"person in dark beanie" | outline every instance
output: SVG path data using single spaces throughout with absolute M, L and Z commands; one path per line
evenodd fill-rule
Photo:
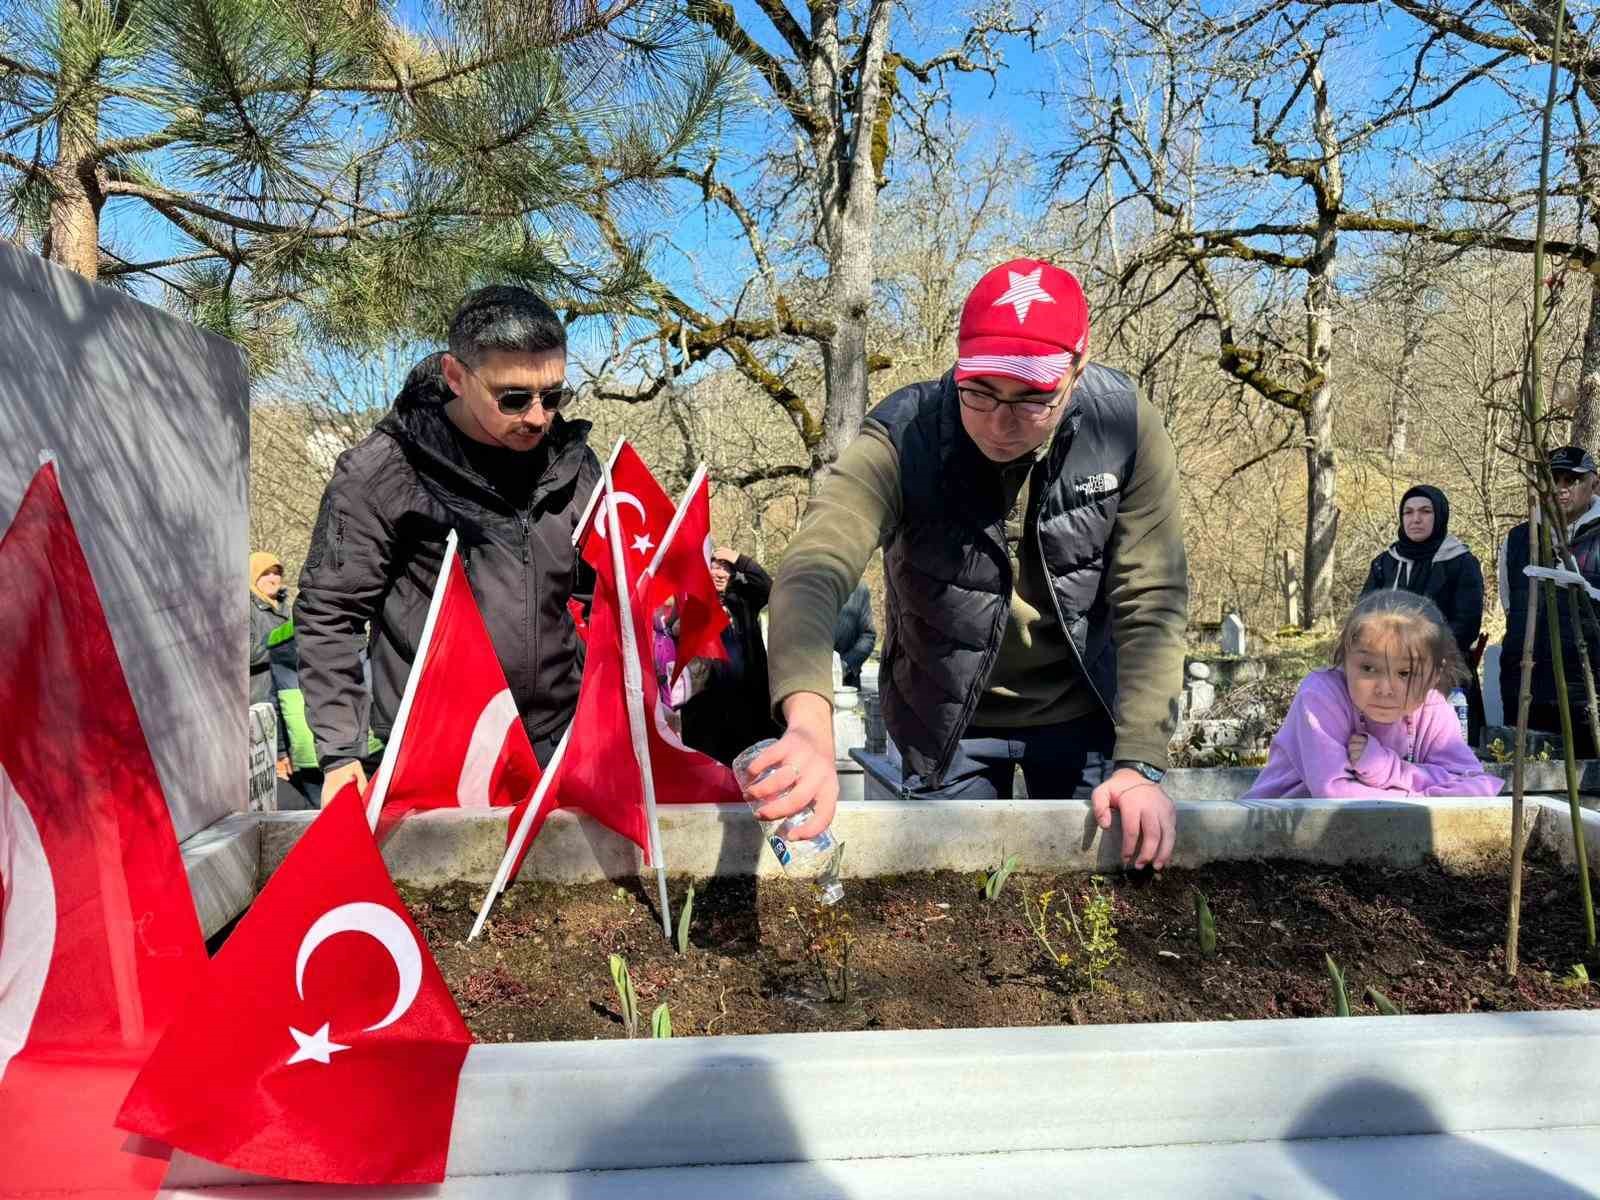
M 1468 744 L 1476 745 L 1483 726 L 1483 698 L 1477 674 L 1477 645 L 1482 627 L 1484 587 L 1481 565 L 1462 541 L 1448 532 L 1450 509 L 1448 498 L 1438 487 L 1418 484 L 1400 498 L 1398 539 L 1373 561 L 1361 595 L 1388 588 L 1409 591 L 1432 599 L 1443 615 L 1472 674 L 1464 685 L 1469 709 Z
M 428 356 L 413 368 L 392 408 L 367 438 L 341 455 L 322 500 L 294 606 L 301 686 L 330 797 L 352 778 L 364 785 L 369 728 L 381 740 L 390 734 L 438 576 L 449 530 L 459 535 L 459 554 L 537 758 L 547 763 L 575 710 L 581 672 L 580 643 L 567 601 L 593 587 L 570 540 L 579 515 L 600 477 L 599 463 L 585 441 L 591 424 L 565 418 L 566 329 L 549 305 L 525 288 L 487 287 L 468 296 L 452 318 L 448 352 Z M 362 679 L 363 646 L 370 648 L 370 690 Z
M 1593 457 L 1580 446 L 1563 446 L 1551 452 L 1549 462 L 1577 569 L 1592 586 L 1600 586 L 1600 482 Z M 1522 571 L 1533 559 L 1529 525 L 1525 521 L 1511 530 L 1502 546 L 1498 569 L 1499 595 L 1508 620 L 1500 662 L 1501 691 L 1507 724 L 1515 723 L 1521 683 L 1524 638 L 1528 618 L 1528 580 Z M 1587 710 L 1587 696 L 1579 664 L 1578 633 L 1580 626 L 1568 588 L 1557 589 L 1558 622 L 1576 754 L 1584 759 L 1596 756 Z M 1533 654 L 1529 728 L 1559 736 L 1561 728 L 1549 630 L 1541 594 Z M 1600 641 L 1590 632 L 1584 633 L 1592 669 L 1600 670 Z
M 834 631 L 834 651 L 840 655 L 843 668 L 842 684 L 847 687 L 861 688 L 861 670 L 876 645 L 877 632 L 873 621 L 870 590 L 863 581 L 854 590 L 842 609 Z
M 788 722 L 785 736 L 750 764 L 753 774 L 776 768 L 749 791 L 769 820 L 815 805 L 814 815 L 791 833 L 808 838 L 830 823 L 838 796 L 832 729 L 831 649 L 837 617 L 879 545 L 884 551 L 886 632 L 879 675 L 882 718 L 903 762 L 903 795 L 921 799 L 1009 798 L 1019 764 L 1032 797 L 1068 798 L 1086 791 L 1101 829 L 1120 813 L 1124 862 L 1162 867 L 1172 855 L 1177 811 L 1162 786 L 1182 685 L 1188 591 L 1174 447 L 1160 417 L 1127 375 L 1089 360 L 1089 312 L 1078 279 L 1048 262 L 1015 259 L 986 272 L 963 302 L 954 367 L 941 378 L 902 388 L 880 403 L 824 478 L 781 562 L 771 601 L 771 700 Z

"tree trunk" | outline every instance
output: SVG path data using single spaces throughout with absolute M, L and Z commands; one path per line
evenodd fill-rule
M 1408 295 L 1402 318 L 1402 341 L 1401 354 L 1393 386 L 1389 452 L 1391 464 L 1398 463 L 1407 454 L 1409 414 L 1412 397 L 1414 363 L 1422 341 L 1422 317 L 1419 300 Z
M 826 470 L 856 435 L 864 418 L 868 393 L 866 361 L 866 325 L 864 310 L 858 310 L 856 315 L 835 315 L 835 333 L 823 349 L 827 405 L 824 416 L 822 437 L 812 452 L 811 491 L 816 491 Z M 841 306 L 845 314 L 851 313 L 847 302 Z
M 866 45 L 858 54 L 859 69 L 847 131 L 835 121 L 826 137 L 814 140 L 815 180 L 823 208 L 822 224 L 829 267 L 826 306 L 835 330 L 823 345 L 825 402 L 821 437 L 811 450 L 810 489 L 816 492 L 826 471 L 860 429 L 868 399 L 867 329 L 874 275 L 873 239 L 879 171 L 874 151 L 885 50 L 889 36 L 893 6 L 890 0 L 875 0 L 865 26 Z M 837 10 L 832 13 L 826 37 L 813 25 L 817 56 L 810 74 L 814 105 L 821 111 L 837 111 L 840 84 Z
M 1336 504 L 1336 467 L 1333 438 L 1333 389 L 1330 379 L 1333 327 L 1331 312 L 1332 284 L 1326 267 L 1311 274 L 1306 291 L 1307 326 L 1306 347 L 1311 370 L 1322 380 L 1307 396 L 1304 417 L 1306 472 L 1306 512 L 1302 628 L 1311 629 L 1318 619 L 1331 615 L 1334 557 L 1339 513 Z M 1325 260 L 1331 266 L 1333 258 L 1331 244 Z
M 77 108 L 68 107 L 56 118 L 57 162 L 50 174 L 52 190 L 44 256 L 92 281 L 98 278 L 98 222 L 104 199 L 96 173 L 95 145 L 98 134 L 98 112 L 83 108 L 81 99 Z
M 1600 428 L 1600 276 L 1590 276 L 1590 297 L 1570 437 L 1570 443 L 1594 449 L 1597 432 Z
M 1303 627 L 1310 630 L 1319 619 L 1331 616 L 1332 587 L 1338 522 L 1331 372 L 1334 288 L 1332 276 L 1337 256 L 1338 219 L 1343 197 L 1342 161 L 1321 65 L 1315 64 L 1310 74 L 1314 104 L 1313 130 L 1324 156 L 1314 186 L 1319 213 L 1314 253 L 1308 259 L 1306 293 L 1306 374 L 1310 389 L 1305 399 L 1304 418 L 1307 473 Z

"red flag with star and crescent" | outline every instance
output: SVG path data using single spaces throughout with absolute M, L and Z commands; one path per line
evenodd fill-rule
M 377 830 L 380 842 L 403 815 L 413 810 L 446 807 L 485 809 L 516 804 L 530 796 L 542 773 L 458 554 L 452 554 L 436 586 L 444 590 L 424 658 L 412 665 L 418 681 L 392 764 L 386 759 L 370 783 L 367 793 L 369 804 L 380 787 L 385 791 Z
M 622 442 L 611 471 L 628 585 L 630 589 L 652 560 L 674 516 L 676 507 L 631 444 Z M 607 535 L 603 482 L 579 539 L 579 545 L 584 557 L 603 579 L 609 579 L 614 571 Z
M 598 574 L 588 628 L 584 672 L 565 759 L 535 818 L 511 874 L 513 879 L 551 811 L 562 807 L 584 812 L 640 847 L 650 863 L 650 843 L 642 782 L 638 773 L 626 708 L 622 626 L 609 541 L 590 532 L 582 552 Z M 651 662 L 652 602 L 631 584 L 648 565 L 676 510 L 642 460 L 624 443 L 612 473 L 629 582 L 635 642 L 642 669 Z M 646 740 L 658 803 L 741 803 L 741 794 L 731 768 L 686 746 L 665 721 L 656 687 L 648 683 L 643 689 Z M 513 839 L 529 800 L 514 809 L 507 830 L 508 844 Z M 606 508 L 602 491 L 589 524 L 604 520 Z M 624 492 L 638 499 L 637 507 L 624 499 Z
M 276 871 L 215 958 L 140 1073 L 117 1119 L 119 1127 L 156 1138 L 213 1162 L 278 1179 L 347 1184 L 431 1183 L 444 1178 L 459 1076 L 472 1038 L 422 937 L 396 891 L 367 824 L 360 793 L 351 783 L 320 814 Z
M 167 1171 L 166 1149 L 139 1145 L 114 1127 L 115 1112 L 133 1077 L 206 965 L 204 944 L 167 805 L 90 571 L 60 489 L 53 463 L 37 472 L 0 544 L 0 576 L 6 587 L 5 616 L 0 621 L 0 916 L 0 1195 L 152 1197 Z
M 647 606 L 650 610 L 674 600 L 678 617 L 677 652 L 672 677 L 674 682 L 691 659 L 698 657 L 726 660 L 727 654 L 721 635 L 730 623 L 709 571 L 714 548 L 710 527 L 709 483 L 702 467 L 685 498 L 680 523 L 647 586 Z

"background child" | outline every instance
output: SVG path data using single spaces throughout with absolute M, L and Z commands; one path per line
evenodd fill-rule
M 1434 602 L 1406 591 L 1382 590 L 1363 597 L 1347 618 L 1336 642 L 1332 667 L 1312 672 L 1300 686 L 1281 730 L 1272 741 L 1268 763 L 1245 798 L 1377 798 L 1407 796 L 1495 796 L 1505 781 L 1486 774 L 1462 736 L 1457 715 L 1440 692 L 1464 678 L 1467 672 L 1455 639 Z

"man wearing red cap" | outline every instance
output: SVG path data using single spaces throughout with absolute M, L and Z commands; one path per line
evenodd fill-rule
M 771 601 L 769 683 L 788 730 L 751 768 L 781 768 L 751 790 L 768 818 L 815 803 L 817 815 L 796 833 L 808 837 L 831 822 L 838 794 L 832 731 L 830 652 L 834 622 L 876 548 L 884 547 L 888 619 L 880 675 L 883 720 L 902 758 L 905 796 L 919 798 L 1010 798 L 1017 764 L 1033 798 L 1067 798 L 1090 784 L 1095 815 L 1103 829 L 1121 812 L 1124 862 L 1164 867 L 1175 843 L 1175 809 L 1160 784 L 1177 718 L 1187 618 L 1186 560 L 1178 504 L 1174 449 L 1160 417 L 1125 374 L 1087 361 L 1089 319 L 1082 288 L 1071 273 L 1039 260 L 1014 260 L 987 272 L 963 305 L 955 369 L 941 379 L 900 389 L 878 405 L 823 482 L 781 564 Z

